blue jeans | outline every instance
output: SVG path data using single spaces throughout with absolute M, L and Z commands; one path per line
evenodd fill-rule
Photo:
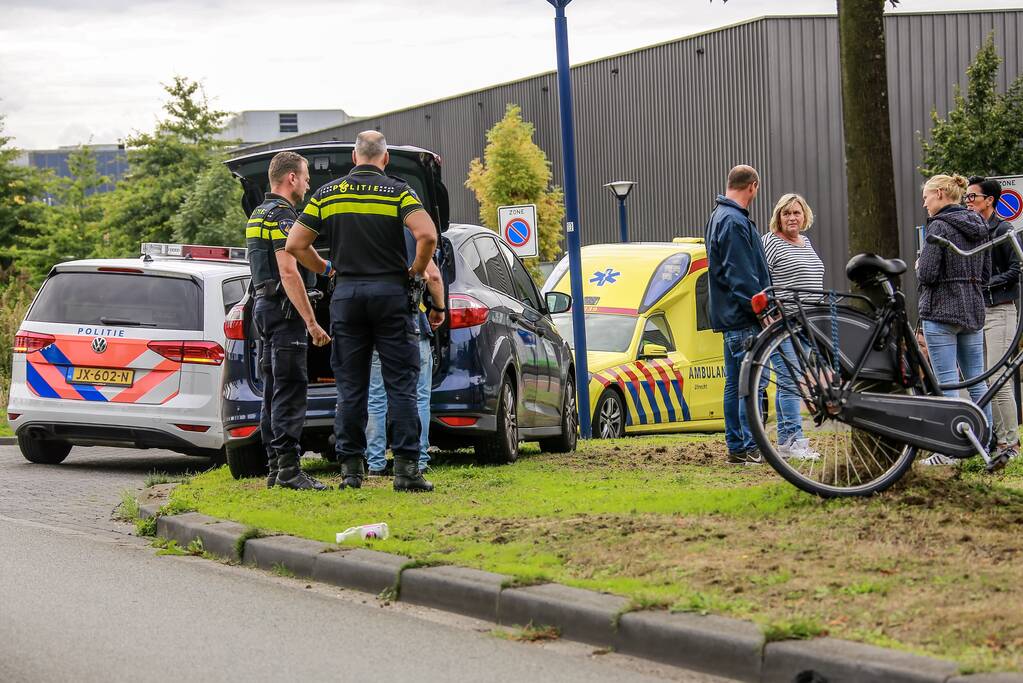
M 760 331 L 757 327 L 727 331 L 723 333 L 724 342 L 723 346 L 725 381 L 723 401 L 723 408 L 725 423 L 725 441 L 730 453 L 740 453 L 753 449 L 755 445 L 748 424 L 745 405 L 745 401 L 740 401 L 738 395 L 738 384 L 740 368 L 747 351 L 747 347 Z
M 800 365 L 790 339 L 785 339 L 772 354 L 771 361 L 775 373 L 776 395 L 777 441 L 779 445 L 787 444 L 793 439 L 803 439 L 801 411 L 802 401 L 792 373 L 799 371 Z
M 985 368 L 984 349 L 984 330 L 970 331 L 956 325 L 923 320 L 923 330 L 932 366 L 940 384 L 947 384 L 959 382 L 959 369 L 966 380 L 984 373 Z M 977 402 L 987 390 L 986 382 L 981 382 L 967 388 L 973 401 Z M 989 424 L 992 424 L 992 410 L 990 403 L 983 409 Z M 958 390 L 945 390 L 943 395 L 955 398 L 959 396 Z
M 386 452 L 387 448 L 385 427 L 387 411 L 387 401 L 384 386 L 379 355 L 375 351 L 372 360 L 368 400 L 367 453 L 368 467 L 373 470 L 383 470 L 386 464 Z M 429 463 L 429 425 L 431 414 L 430 406 L 432 387 L 432 350 L 430 340 L 424 337 L 420 339 L 420 369 L 417 387 L 417 407 L 421 425 L 419 459 L 419 467 L 423 470 Z

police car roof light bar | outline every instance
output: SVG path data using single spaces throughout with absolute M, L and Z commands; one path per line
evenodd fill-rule
M 140 247 L 142 256 L 169 258 L 198 259 L 210 260 L 247 261 L 247 249 L 243 247 L 216 246 L 143 242 Z

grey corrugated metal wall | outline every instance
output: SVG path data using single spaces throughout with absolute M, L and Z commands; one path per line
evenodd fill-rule
M 828 266 L 829 280 L 840 285 L 847 256 L 846 202 L 837 25 L 835 17 L 807 16 L 764 18 L 573 67 L 581 233 L 584 244 L 618 240 L 616 203 L 601 186 L 612 179 L 629 179 L 641 182 L 628 201 L 631 234 L 634 240 L 662 240 L 681 235 L 700 235 L 715 193 L 720 192 L 727 169 L 742 161 L 760 168 L 765 180 L 752 214 L 764 231 L 775 199 L 786 191 L 804 193 L 818 217 L 811 237 Z M 910 227 L 924 221 L 919 202 L 920 131 L 929 131 L 932 107 L 944 115 L 952 101 L 953 86 L 966 84 L 965 70 L 980 44 L 992 29 L 1004 65 L 1000 73 L 1002 88 L 1021 73 L 1023 10 L 888 15 L 886 22 L 892 135 L 903 257 L 912 261 L 914 240 Z M 391 143 L 420 145 L 441 154 L 455 222 L 478 222 L 478 205 L 463 185 L 470 160 L 483 154 L 486 131 L 502 117 L 507 103 L 520 104 L 524 118 L 536 126 L 535 140 L 553 162 L 555 183 L 562 182 L 556 75 L 549 73 L 251 148 L 247 152 L 327 140 L 352 140 L 360 129 L 379 128 Z

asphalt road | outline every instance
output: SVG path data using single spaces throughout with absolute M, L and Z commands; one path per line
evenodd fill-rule
M 563 641 L 525 644 L 495 637 L 491 623 L 404 604 L 382 604 L 373 596 L 191 557 L 156 556 L 146 539 L 135 538 L 129 525 L 111 519 L 122 490 L 138 490 L 150 471 L 179 472 L 203 466 L 206 462 L 165 453 L 110 449 L 75 449 L 62 466 L 33 465 L 23 460 L 15 447 L 0 446 L 0 681 L 113 681 L 126 679 L 220 681 L 232 680 L 451 681 L 676 681 L 710 683 L 723 680 L 615 654 L 595 652 L 591 646 Z

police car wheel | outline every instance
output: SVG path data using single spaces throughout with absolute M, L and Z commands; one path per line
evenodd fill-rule
M 510 378 L 506 377 L 502 383 L 499 395 L 497 414 L 497 431 L 491 436 L 485 437 L 476 444 L 474 449 L 477 459 L 481 462 L 504 464 L 509 464 L 516 461 L 519 453 L 519 434 L 517 424 L 517 402 Z
M 31 462 L 39 464 L 59 464 L 67 457 L 72 447 L 70 443 L 57 440 L 45 440 L 22 433 L 17 438 L 19 447 L 24 458 Z
M 593 422 L 595 426 L 594 436 L 598 438 L 618 438 L 624 436 L 625 426 L 625 407 L 620 395 L 612 389 L 605 389 L 598 399 L 595 409 Z
M 571 452 L 576 449 L 578 433 L 578 416 L 574 383 L 570 376 L 566 383 L 565 394 L 563 401 L 562 422 L 561 421 L 562 433 L 557 437 L 540 440 L 539 445 L 542 452 L 562 453 Z
M 227 464 L 234 479 L 261 477 L 267 475 L 268 469 L 267 456 L 261 442 L 257 441 L 253 444 L 249 444 L 226 449 Z

